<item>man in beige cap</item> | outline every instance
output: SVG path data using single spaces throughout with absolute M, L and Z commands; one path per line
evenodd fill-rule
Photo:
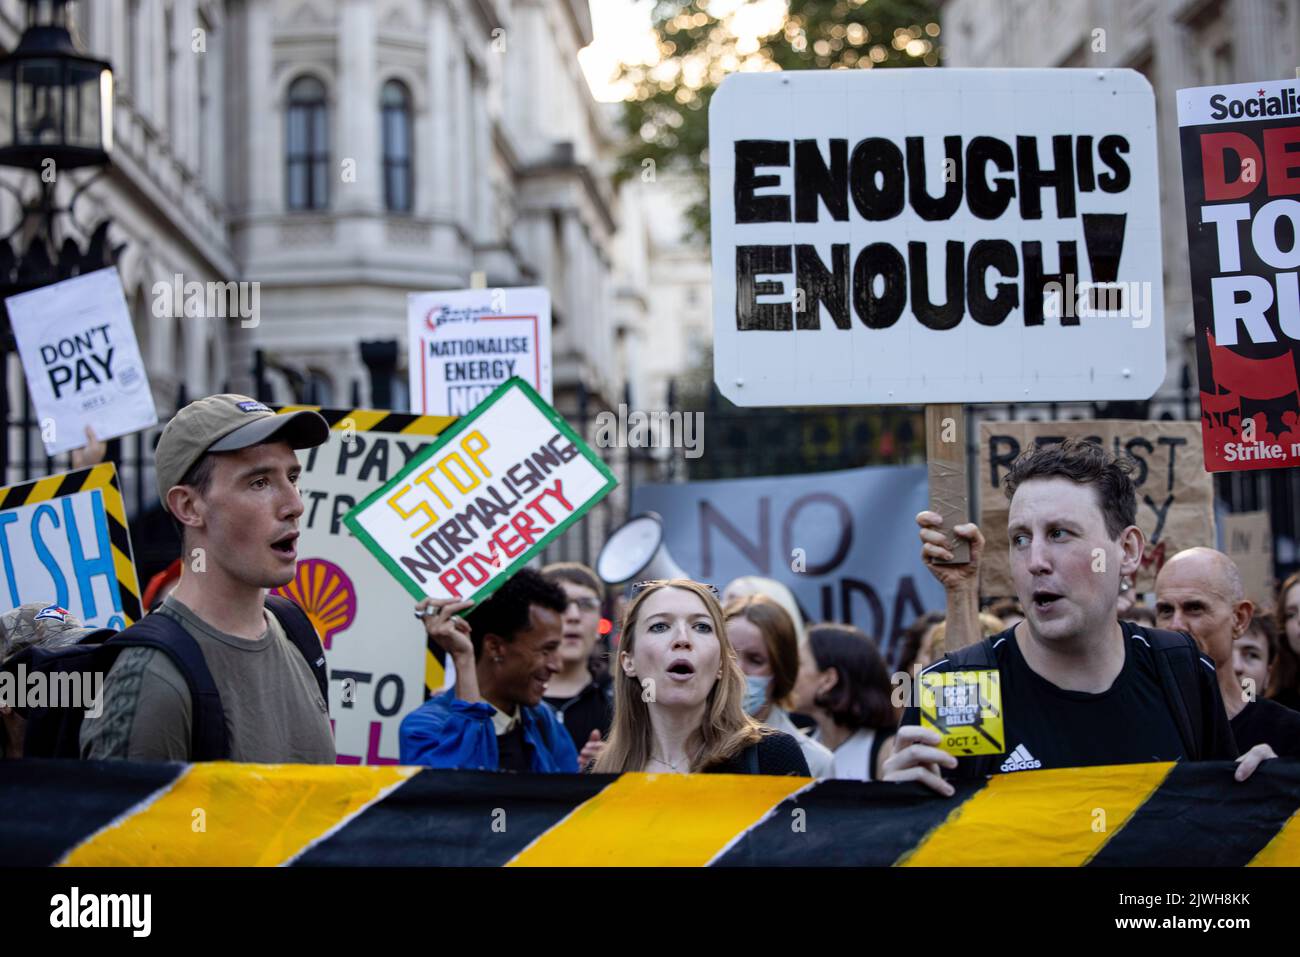
M 230 760 L 276 763 L 334 763 L 335 751 L 328 715 L 323 654 L 300 610 L 280 600 L 271 609 L 266 590 L 289 583 L 295 575 L 299 518 L 304 508 L 296 485 L 301 468 L 295 451 L 324 443 L 329 427 L 320 414 L 305 410 L 280 417 L 251 397 L 227 394 L 205 397 L 186 406 L 165 426 L 155 453 L 159 496 L 182 534 L 182 577 L 156 613 L 177 623 L 197 645 L 217 693 L 224 722 L 226 755 Z M 123 649 L 106 678 L 102 717 L 85 719 L 80 734 L 82 757 L 145 760 L 195 760 L 200 737 L 194 726 L 201 718 L 194 694 L 207 715 L 209 697 L 178 665 L 178 656 L 149 646 Z

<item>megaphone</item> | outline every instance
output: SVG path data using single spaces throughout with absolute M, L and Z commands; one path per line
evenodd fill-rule
M 632 517 L 613 533 L 602 548 L 596 562 L 597 575 L 607 584 L 616 585 L 632 580 L 686 578 L 690 577 L 674 560 L 663 542 L 664 534 L 662 517 L 654 512 L 645 512 Z

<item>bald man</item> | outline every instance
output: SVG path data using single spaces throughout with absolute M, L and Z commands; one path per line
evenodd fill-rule
M 1247 632 L 1255 607 L 1246 596 L 1239 570 L 1228 556 L 1213 549 L 1198 547 L 1178 552 L 1163 566 L 1156 580 L 1156 612 L 1158 627 L 1190 633 L 1205 654 L 1215 662 L 1217 679 L 1236 743 L 1243 752 L 1257 745 L 1269 745 L 1279 756 L 1300 757 L 1300 713 L 1256 696 L 1253 689 L 1244 689 L 1234 667 L 1233 648 L 1235 640 Z

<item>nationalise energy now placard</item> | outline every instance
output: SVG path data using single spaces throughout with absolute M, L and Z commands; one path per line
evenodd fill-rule
M 116 267 L 110 267 L 10 297 L 5 301 L 47 455 L 53 455 L 86 445 L 85 426 L 92 426 L 98 438 L 105 441 L 158 424 L 157 413 Z
M 438 291 L 412 294 L 408 298 L 408 361 L 411 410 L 422 414 L 459 416 L 469 413 L 499 385 L 514 376 L 523 379 L 548 402 L 552 399 L 551 364 L 551 303 L 549 291 L 542 286 Z
M 1291 79 L 1180 90 L 1177 95 L 1189 243 L 1190 275 L 1201 400 L 1205 469 L 1216 471 L 1300 466 L 1300 380 L 1297 375 L 1300 333 L 1300 81 Z
M 987 402 L 1148 398 L 1164 379 L 1163 288 L 1154 96 L 1150 84 L 1134 70 L 944 70 L 744 72 L 727 76 L 709 105 L 715 383 L 730 400 L 744 406 Z
M 438 649 L 431 647 L 423 628 L 411 616 L 412 601 L 404 588 L 372 558 L 365 546 L 348 532 L 343 516 L 414 460 L 455 419 L 366 409 L 317 409 L 332 427 L 325 444 L 299 453 L 303 468 L 299 484 L 304 510 L 300 520 L 299 559 L 294 580 L 275 591 L 301 604 L 322 638 L 329 675 L 330 710 L 339 764 L 394 764 L 399 754 L 398 734 L 401 719 L 444 685 L 445 674 Z M 277 410 L 280 415 L 315 406 L 287 406 Z
M 343 519 L 347 526 L 415 598 L 482 600 L 618 485 L 613 473 L 561 417 L 524 381 L 515 377 L 500 386 L 470 414 L 459 419 L 382 488 L 371 494 Z

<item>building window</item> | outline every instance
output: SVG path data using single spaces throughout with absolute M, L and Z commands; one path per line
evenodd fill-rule
M 412 130 L 411 98 L 407 87 L 399 81 L 389 80 L 383 87 L 381 101 L 385 203 L 387 210 L 395 212 L 410 212 L 413 205 L 413 168 L 411 152 Z
M 327 208 L 329 175 L 328 110 L 324 84 L 314 77 L 299 77 L 289 88 L 286 133 L 287 206 L 293 210 L 319 210 Z

